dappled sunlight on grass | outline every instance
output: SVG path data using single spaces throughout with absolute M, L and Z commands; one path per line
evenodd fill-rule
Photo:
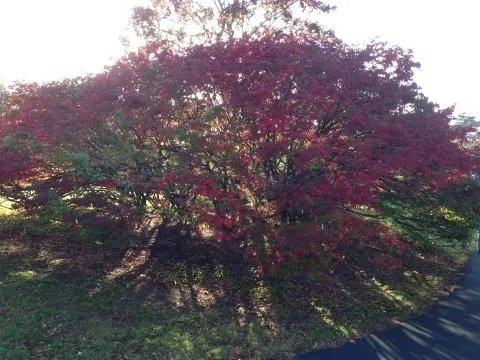
M 22 281 L 32 280 L 36 278 L 37 278 L 38 274 L 34 271 L 30 270 L 26 270 L 24 271 L 20 271 L 12 272 L 10 275 L 11 278 Z
M 183 289 L 179 286 L 175 286 L 177 287 L 172 287 L 170 291 L 170 301 L 175 307 L 182 308 L 188 307 L 192 305 L 193 304 L 193 300 L 192 298 L 186 289 Z
M 48 265 L 52 267 L 57 267 L 65 264 L 66 261 L 63 259 L 53 259 L 48 261 Z
M 433 275 L 427 275 L 426 277 L 425 275 L 425 280 L 433 287 L 438 287 L 442 285 L 442 281 L 441 277 Z
M 0 197 L 0 216 L 12 215 L 15 214 L 15 210 L 12 209 L 12 207 L 13 203 L 11 201 L 7 200 L 4 198 Z
M 323 306 L 317 305 L 312 300 L 311 304 L 322 321 L 331 326 L 335 326 L 335 322 L 333 320 L 332 315 L 330 310 Z
M 197 304 L 202 307 L 205 307 L 213 305 L 216 301 L 216 298 L 207 288 L 199 286 L 197 290 L 196 289 L 197 295 Z
M 378 291 L 389 299 L 403 307 L 407 307 L 410 309 L 415 309 L 415 305 L 408 299 L 406 298 L 405 294 L 400 291 L 396 291 L 386 284 L 382 284 L 381 282 L 374 278 L 370 282 Z
M 403 320 L 432 302 L 443 285 L 444 277 L 437 275 L 436 263 L 425 260 L 396 273 L 377 270 L 375 281 L 370 280 L 375 269 L 363 267 L 365 263 L 346 268 L 345 263 L 338 263 L 333 275 L 317 269 L 306 273 L 297 264 L 294 268 L 286 267 L 283 272 L 260 278 L 255 270 L 255 264 L 231 263 L 222 259 L 208 262 L 178 261 L 161 254 L 152 258 L 145 249 L 122 251 L 99 246 L 65 241 L 61 235 L 48 242 L 37 241 L 35 237 L 30 242 L 19 239 L 10 242 L 0 241 L 0 275 L 9 280 L 0 283 L 0 301 L 3 307 L 0 316 L 0 359 L 18 353 L 16 359 L 45 358 L 76 359 L 80 351 L 83 358 L 97 360 L 122 356 L 126 359 L 173 359 L 280 358 L 298 352 L 338 343 L 391 324 L 392 318 Z M 453 270 L 443 267 L 444 274 L 453 274 Z M 417 279 L 412 272 L 417 270 L 422 276 Z
M 323 305 L 326 302 L 322 301 L 319 302 L 319 298 L 311 301 L 310 304 L 315 311 L 320 320 L 331 327 L 331 331 L 337 336 L 345 336 L 349 337 L 354 336 L 358 334 L 358 330 L 354 327 L 339 323 L 334 320 L 334 316 L 331 310 L 327 306 Z
M 20 254 L 29 250 L 21 243 L 16 243 L 12 242 L 14 243 L 1 244 L 3 245 L 0 248 L 0 254 L 7 254 L 9 255 Z
M 243 327 L 244 326 L 246 325 L 246 319 L 247 321 L 246 314 L 246 310 L 244 306 L 242 305 L 240 305 L 236 307 L 236 315 L 239 326 Z
M 38 259 L 46 260 L 50 259 L 52 255 L 51 254 L 50 252 L 44 249 L 41 249 L 37 254 Z
M 144 249 L 142 250 L 133 250 L 131 249 L 126 252 L 120 265 L 114 269 L 110 270 L 106 276 L 106 280 L 110 281 L 123 276 L 141 267 L 145 264 L 148 259 L 148 251 Z

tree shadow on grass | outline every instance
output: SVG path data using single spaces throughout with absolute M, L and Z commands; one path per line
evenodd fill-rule
M 258 264 L 234 248 L 226 248 L 213 241 L 194 238 L 180 227 L 159 229 L 153 243 L 147 248 L 115 249 L 58 239 L 34 239 L 2 242 L 4 251 L 0 254 L 2 280 L 0 295 L 1 305 L 0 358 L 7 358 L 8 351 L 25 351 L 32 356 L 39 354 L 45 357 L 77 358 L 78 352 L 91 359 L 115 359 L 122 355 L 125 359 L 192 358 L 246 358 L 277 359 L 301 352 L 341 342 L 366 332 L 390 325 L 393 317 L 408 316 L 415 312 L 408 303 L 394 296 L 412 287 L 418 287 L 421 282 L 404 276 L 402 271 L 382 271 L 375 269 L 366 261 L 371 250 L 360 248 L 352 255 L 345 249 L 346 261 L 328 264 L 333 274 L 316 267 L 308 273 L 300 267 L 289 267 L 261 278 L 256 271 Z M 419 259 L 409 270 L 431 267 L 428 261 Z M 182 247 L 178 252 L 178 238 L 183 236 Z M 374 276 L 379 284 L 371 281 Z
M 86 245 L 79 249 L 71 242 L 45 243 L 37 239 L 16 239 L 14 247 L 3 241 L 0 258 L 2 282 L 0 286 L 1 315 L 0 358 L 9 358 L 18 353 L 15 358 L 28 358 L 32 356 L 75 358 L 78 352 L 92 359 L 113 359 L 121 355 L 127 358 L 151 359 L 166 358 L 224 358 L 231 356 L 238 358 L 278 358 L 295 350 L 305 348 L 303 324 L 291 324 L 290 313 L 277 311 L 280 300 L 272 298 L 268 284 L 253 273 L 256 268 L 243 259 L 213 244 L 196 242 L 186 246 L 183 260 L 178 260 L 169 255 L 166 249 L 152 256 L 144 256 L 145 249 L 130 249 L 124 253 L 122 258 L 105 254 L 102 247 Z M 318 320 L 317 325 L 327 334 L 331 326 Z M 300 331 L 298 340 L 290 332 L 296 326 Z
M 472 259 L 470 270 L 452 295 L 426 313 L 407 322 L 386 331 L 357 340 L 339 348 L 332 348 L 304 354 L 296 357 L 300 360 L 319 359 L 325 360 L 332 359 L 349 359 L 353 358 L 362 359 L 436 359 L 440 360 L 455 359 L 464 360 L 480 358 L 480 340 L 478 336 L 480 329 L 480 313 L 478 307 L 480 300 L 480 280 L 476 274 L 480 269 L 480 257 L 476 255 Z

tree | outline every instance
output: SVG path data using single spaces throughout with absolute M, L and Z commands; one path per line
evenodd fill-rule
M 314 18 L 323 13 L 327 13 L 335 9 L 322 1 L 316 0 L 212 0 L 205 1 L 183 0 L 152 0 L 150 7 L 136 7 L 133 11 L 131 23 L 137 35 L 148 42 L 154 42 L 170 46 L 189 45 L 201 43 L 211 43 L 217 41 L 243 37 L 249 38 L 277 33 L 296 34 L 328 34 L 333 38 L 333 33 L 323 30 Z
M 476 159 L 461 146 L 469 129 L 451 127 L 452 110 L 438 110 L 424 98 L 411 78 L 416 65 L 409 53 L 377 43 L 361 49 L 309 35 L 299 36 L 276 34 L 253 38 L 232 39 L 188 47 L 179 52 L 152 44 L 124 58 L 101 74 L 42 85 L 19 84 L 7 99 L 7 111 L 2 125 L 4 158 L 19 159 L 13 167 L 11 161 L 2 165 L 1 192 L 23 207 L 37 211 L 55 207 L 81 224 L 101 226 L 108 232 L 138 230 L 152 212 L 170 221 L 180 222 L 194 230 L 208 225 L 219 241 L 236 243 L 272 261 L 333 250 L 340 240 L 381 238 L 394 246 L 401 246 L 395 236 L 379 221 L 387 194 L 398 199 L 414 199 L 429 191 L 438 192 L 469 176 Z
M 406 238 L 413 239 L 425 247 L 432 248 L 460 243 L 466 246 L 469 239 L 469 233 L 480 226 L 479 210 L 478 205 L 480 198 L 480 184 L 476 175 L 476 154 L 478 153 L 476 121 L 475 117 L 462 114 L 451 121 L 453 129 L 461 129 L 466 135 L 460 143 L 460 147 L 470 159 L 470 175 L 466 174 L 443 186 L 423 186 L 416 193 L 390 190 L 383 193 L 382 207 L 386 217 L 393 221 Z
M 0 116 L 2 116 L 3 115 L 5 111 L 4 109 L 4 105 L 6 101 L 7 93 L 7 91 L 3 85 L 3 84 L 0 80 Z
M 477 131 L 473 129 L 479 128 L 478 127 L 480 122 L 477 120 L 475 116 L 472 116 L 465 113 L 462 113 L 458 115 L 458 116 L 454 118 L 453 122 L 453 126 L 463 128 L 472 128 L 472 131 Z

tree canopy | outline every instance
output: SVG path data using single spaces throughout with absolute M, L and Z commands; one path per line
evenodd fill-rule
M 8 96 L 1 120 L 0 194 L 27 211 L 48 212 L 79 226 L 96 227 L 116 236 L 141 232 L 152 217 L 183 223 L 200 235 L 207 227 L 219 242 L 238 244 L 277 263 L 284 258 L 331 251 L 344 239 L 368 240 L 379 239 L 399 248 L 405 245 L 381 219 L 394 209 L 393 219 L 414 239 L 441 217 L 448 224 L 438 230 L 442 236 L 453 232 L 450 206 L 456 207 L 455 200 L 444 200 L 447 193 L 455 199 L 456 185 L 467 183 L 478 167 L 477 149 L 465 146 L 471 126 L 451 126 L 453 109 L 441 109 L 429 102 L 411 76 L 418 65 L 409 52 L 377 42 L 362 48 L 349 46 L 309 23 L 297 20 L 295 6 L 327 13 L 331 8 L 319 1 L 214 1 L 211 8 L 201 2 L 168 0 L 153 2 L 154 9 L 135 9 L 133 20 L 139 34 L 146 38 L 149 44 L 126 56 L 100 74 L 39 85 L 35 83 L 16 84 Z M 183 44 L 180 48 L 173 42 L 186 39 L 182 29 L 160 27 L 167 18 L 183 26 L 194 21 L 201 29 L 197 44 Z M 476 210 L 476 203 L 464 211 L 464 217 Z M 255 19 L 257 26 L 248 27 L 247 20 Z

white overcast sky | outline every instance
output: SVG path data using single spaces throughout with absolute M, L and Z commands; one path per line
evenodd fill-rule
M 382 0 L 325 0 L 328 4 L 337 5 L 338 9 L 332 13 L 321 17 L 321 23 L 336 30 L 338 36 L 348 42 L 360 44 L 378 36 L 380 40 L 413 49 L 416 60 L 422 63 L 422 68 L 414 77 L 429 98 L 445 107 L 457 103 L 457 112 L 466 112 L 480 118 L 479 86 L 480 82 L 479 46 L 480 26 L 479 16 L 480 4 L 477 0 Z M 132 7 L 148 3 L 147 0 L 0 0 L 0 79 L 7 85 L 16 80 L 46 81 L 93 72 L 101 71 L 104 65 L 121 55 L 123 50 L 118 38 L 124 32 Z

